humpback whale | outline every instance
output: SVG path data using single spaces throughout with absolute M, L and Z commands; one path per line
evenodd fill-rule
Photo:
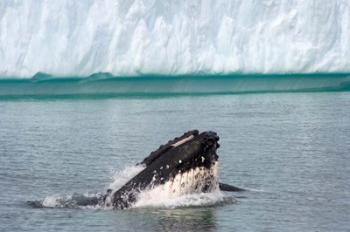
M 112 207 L 116 209 L 123 209 L 128 208 L 136 202 L 140 193 L 145 190 L 150 190 L 161 187 L 172 196 L 180 196 L 185 194 L 209 192 L 219 189 L 223 191 L 243 191 L 245 190 L 228 184 L 220 183 L 218 180 L 217 168 L 218 162 L 218 156 L 216 152 L 219 147 L 219 137 L 215 132 L 207 131 L 201 133 L 197 130 L 193 130 L 185 133 L 181 136 L 169 141 L 154 151 L 141 162 L 136 165 L 142 166 L 142 170 L 118 189 L 114 190 L 110 189 L 104 194 L 98 194 L 98 196 L 89 197 L 79 194 L 73 194 L 69 199 L 60 199 L 60 205 L 69 207 L 78 206 L 98 206 Z M 36 208 L 44 207 L 43 201 L 28 201 L 29 205 Z
M 243 191 L 243 189 L 228 184 L 218 183 L 217 167 L 218 157 L 216 151 L 220 146 L 218 142 L 220 137 L 214 132 L 206 131 L 201 133 L 197 130 L 193 130 L 185 133 L 181 136 L 169 141 L 166 145 L 162 145 L 155 151 L 154 151 L 140 163 L 137 165 L 144 165 L 145 167 L 142 171 L 135 176 L 119 189 L 114 192 L 110 190 L 104 197 L 104 204 L 117 209 L 122 209 L 130 207 L 137 199 L 138 195 L 141 191 L 154 188 L 158 186 L 166 186 L 166 189 L 175 195 L 184 193 L 209 192 L 219 188 L 224 191 Z

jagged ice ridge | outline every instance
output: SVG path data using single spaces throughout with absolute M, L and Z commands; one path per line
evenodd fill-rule
M 309 0 L 205 0 L 201 1 L 123 0 L 79 1 L 63 0 L 59 1 L 31 0 L 13 1 L 5 0 L 0 2 L 0 77 L 30 77 L 39 72 L 62 76 L 85 76 L 99 72 L 107 72 L 117 75 L 165 74 L 174 75 L 199 73 L 203 74 L 239 72 L 244 73 L 302 73 L 325 72 L 350 72 L 350 0 L 317 1 Z

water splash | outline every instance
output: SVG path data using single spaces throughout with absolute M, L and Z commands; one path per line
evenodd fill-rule
M 154 188 L 142 191 L 138 196 L 136 202 L 133 206 L 134 208 L 143 207 L 161 207 L 170 208 L 196 206 L 206 206 L 218 204 L 223 202 L 226 200 L 223 193 L 219 190 L 218 181 L 218 162 L 210 168 L 210 171 L 203 168 L 198 168 L 192 169 L 187 172 L 177 174 L 174 178 L 169 180 L 165 184 L 157 186 Z
M 40 208 L 40 206 L 44 208 L 100 208 L 100 202 L 103 198 L 103 196 L 102 195 L 98 193 L 94 194 L 89 193 L 81 194 L 75 193 L 71 195 L 53 195 L 45 197 L 43 201 L 35 202 L 29 202 L 33 205 L 31 206 L 36 206 Z
M 163 185 L 157 186 L 154 188 L 145 190 L 139 193 L 136 201 L 132 206 L 132 208 L 143 208 L 147 207 L 160 208 L 195 207 L 202 206 L 211 206 L 221 204 L 234 202 L 233 197 L 225 196 L 224 193 L 219 190 L 217 180 L 218 166 L 214 165 L 210 171 L 205 171 L 201 168 L 198 168 L 185 173 L 179 174 L 173 179 L 168 181 Z M 70 208 L 93 209 L 112 209 L 110 204 L 106 204 L 103 193 L 91 193 L 79 194 L 75 193 L 71 195 L 61 195 L 57 194 L 48 196 L 41 201 L 31 201 L 27 204 L 36 208 Z M 114 180 L 107 186 L 113 192 L 117 190 L 129 180 L 145 168 L 144 166 L 140 165 L 134 166 L 126 166 L 123 170 L 115 172 L 112 178 Z M 206 192 L 201 192 L 207 183 L 213 187 Z M 201 180 L 199 185 L 195 186 L 195 178 Z
M 120 188 L 128 181 L 142 171 L 145 167 L 146 166 L 140 165 L 134 165 L 130 166 L 126 166 L 123 170 L 119 170 L 114 173 L 112 179 L 112 183 L 110 183 L 108 189 L 110 189 L 113 191 L 117 190 Z
M 172 208 L 191 207 L 208 206 L 212 206 L 227 203 L 231 203 L 235 201 L 233 197 L 229 197 L 224 195 L 224 193 L 219 190 L 216 190 L 212 192 L 204 193 L 199 193 L 187 194 L 174 197 L 174 196 L 170 197 L 162 188 L 157 188 L 140 193 L 138 201 L 131 207 L 136 208 L 142 208 L 146 207 L 157 208 Z

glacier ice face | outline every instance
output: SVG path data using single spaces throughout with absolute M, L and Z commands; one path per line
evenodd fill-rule
M 85 76 L 98 72 L 109 72 L 115 75 L 134 75 L 152 73 L 173 75 L 191 73 L 229 73 L 233 72 L 252 73 L 277 73 L 350 72 L 350 0 L 317 1 L 311 0 L 204 0 L 200 1 L 124 0 L 93 0 L 79 1 L 63 0 L 59 1 L 37 0 L 5 0 L 0 2 L 0 77 L 29 77 L 39 72 L 62 76 Z

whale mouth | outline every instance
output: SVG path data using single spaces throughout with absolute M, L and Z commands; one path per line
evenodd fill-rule
M 154 173 L 153 182 L 163 184 L 165 181 L 174 179 L 178 174 L 202 172 L 211 170 L 213 166 L 217 164 L 218 158 L 216 151 L 219 146 L 219 138 L 216 133 L 211 131 L 199 133 L 197 130 L 186 132 L 183 136 L 170 141 L 166 144 L 159 147 L 159 149 L 151 153 L 150 156 L 146 157 L 142 163 L 148 168 L 152 168 Z
M 206 167 L 199 167 L 191 168 L 186 171 L 177 174 L 161 185 L 160 185 L 163 191 L 168 191 L 168 196 L 172 197 L 176 197 L 187 194 L 213 192 L 219 188 L 218 181 L 218 162 L 216 162 L 208 168 Z
M 159 183 L 163 185 L 163 189 L 167 189 L 172 195 L 177 196 L 187 194 L 205 192 L 210 192 L 218 188 L 218 156 L 216 151 L 219 146 L 218 142 L 219 138 L 215 132 L 204 132 L 198 135 L 197 131 L 193 131 L 191 135 L 186 134 L 172 142 L 167 152 L 172 152 L 175 159 L 175 165 L 172 166 L 173 170 L 168 173 L 155 173 L 160 176 L 161 181 Z M 180 147 L 179 152 L 175 149 L 180 146 L 184 146 L 182 152 Z M 167 163 L 166 168 L 171 169 Z M 160 154 L 159 158 L 163 155 L 168 155 L 166 154 Z M 156 175 L 153 181 L 157 181 Z M 180 159 L 176 161 L 177 157 Z
M 203 170 L 207 169 L 209 170 L 216 164 L 218 160 L 218 156 L 216 151 L 219 146 L 218 142 L 219 138 L 215 132 L 204 132 L 195 137 L 193 136 L 184 143 L 182 139 L 180 142 L 183 142 L 180 146 L 184 146 L 185 154 L 186 155 L 182 155 L 183 159 L 178 161 L 179 163 L 176 168 L 179 171 L 183 172 L 187 172 L 199 169 Z M 175 154 L 177 151 L 174 151 Z M 176 149 L 176 147 L 173 148 Z

